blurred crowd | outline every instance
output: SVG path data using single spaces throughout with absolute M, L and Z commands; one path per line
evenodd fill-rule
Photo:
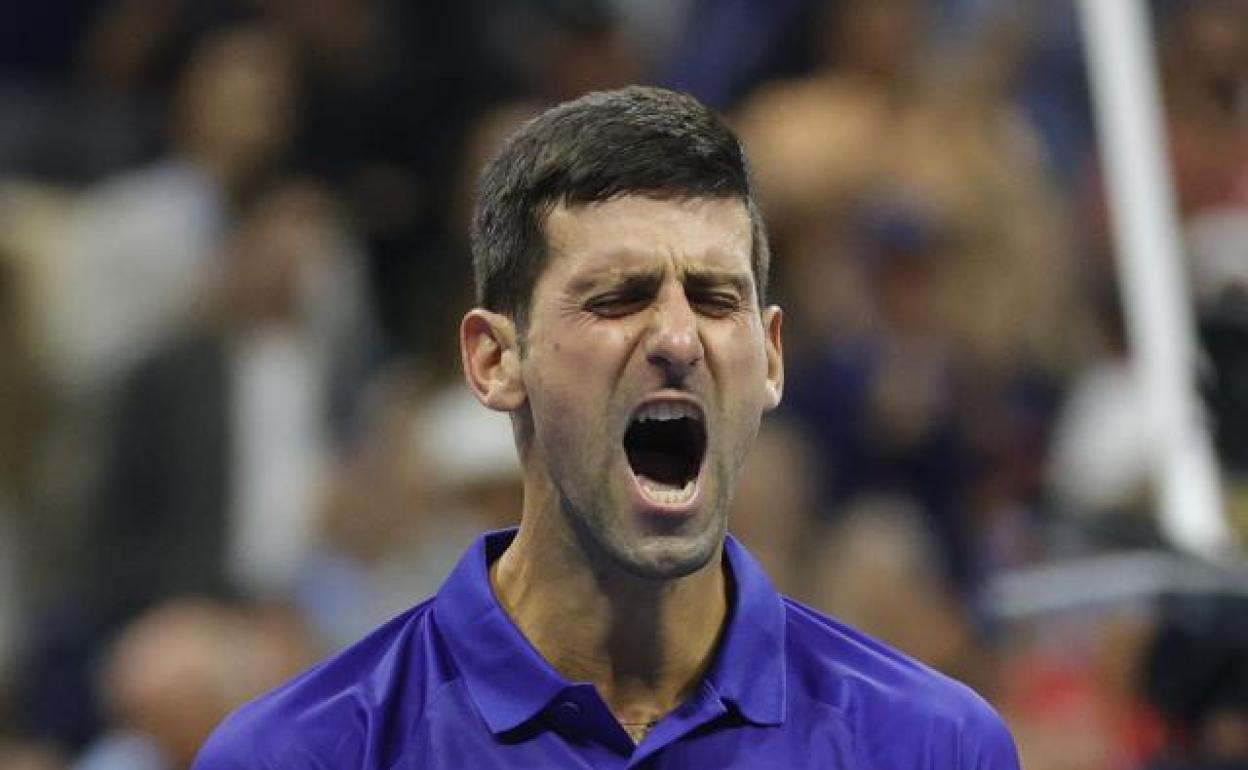
M 1152 770 L 1248 766 L 1248 572 L 1241 554 L 1198 591 L 1164 584 L 1090 603 L 1075 584 L 1021 608 L 993 590 L 1006 578 L 1080 562 L 1107 584 L 1130 576 L 1095 559 L 1124 552 L 1174 555 L 1157 525 L 1141 390 L 1130 364 L 1075 10 L 1070 2 L 959 0 L 80 0 L 6 5 L 0 24 L 0 770 L 181 770 L 224 713 L 431 594 L 476 532 L 513 524 L 520 504 L 518 471 L 507 418 L 481 409 L 459 384 L 456 324 L 472 300 L 466 224 L 476 170 L 510 128 L 554 102 L 591 90 L 649 81 L 688 91 L 726 113 L 748 146 L 773 239 L 775 300 L 785 307 L 786 404 L 766 422 L 738 494 L 730 527 L 760 556 L 780 588 L 978 687 L 1011 722 L 1029 770 Z M 1238 0 L 1153 0 L 1152 9 L 1172 170 L 1202 354 L 1201 387 L 1224 476 L 1227 518 L 1248 543 L 1248 5 Z

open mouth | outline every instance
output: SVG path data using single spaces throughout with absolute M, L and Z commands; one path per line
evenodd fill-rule
M 656 402 L 642 406 L 634 416 L 624 436 L 624 446 L 630 467 L 645 496 L 653 502 L 668 505 L 679 505 L 692 499 L 696 491 L 696 484 L 706 447 L 706 431 L 702 412 L 692 404 L 681 402 Z

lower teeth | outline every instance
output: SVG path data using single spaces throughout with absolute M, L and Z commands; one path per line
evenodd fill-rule
M 682 488 L 676 489 L 667 488 L 663 489 L 656 488 L 643 481 L 642 485 L 650 499 L 660 503 L 669 504 L 678 504 L 686 502 L 692 497 L 695 484 L 694 479 L 689 479 Z

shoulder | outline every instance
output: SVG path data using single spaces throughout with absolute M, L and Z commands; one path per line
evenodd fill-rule
M 1013 740 L 998 713 L 976 691 L 861 632 L 800 603 L 786 598 L 787 685 L 794 690 L 790 702 L 812 702 L 839 712 L 856 735 L 861 753 L 879 760 L 879 753 L 920 750 L 941 755 L 940 767 L 1015 770 L 1018 765 Z
M 457 677 L 454 665 L 437 636 L 430 600 L 400 615 L 365 638 L 276 689 L 239 708 L 219 726 L 203 747 L 192 770 L 313 770 L 317 768 L 362 767 L 366 757 L 379 758 L 395 741 L 388 731 L 399 725 L 409 726 L 419 720 L 425 707 L 443 686 Z

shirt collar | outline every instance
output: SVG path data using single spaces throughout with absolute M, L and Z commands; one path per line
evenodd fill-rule
M 786 713 L 786 673 L 785 640 L 786 613 L 783 601 L 760 565 L 731 534 L 725 540 L 724 555 L 734 587 L 729 618 L 714 661 L 707 678 L 723 701 L 734 706 L 749 721 L 763 725 L 777 725 L 784 722 Z
M 490 563 L 503 552 L 515 536 L 514 528 L 481 535 L 445 581 L 435 600 L 434 613 L 439 628 L 446 637 L 470 695 L 491 731 L 496 734 L 515 729 L 539 713 L 572 684 L 559 675 L 537 652 L 501 608 L 492 590 L 488 572 Z M 782 601 L 759 565 L 732 536 L 727 536 L 724 553 L 734 584 L 729 620 L 707 680 L 721 699 L 736 708 L 746 719 L 759 724 L 781 724 L 785 716 L 784 608 Z
M 434 613 L 439 628 L 445 635 L 472 699 L 492 732 L 496 734 L 516 728 L 547 707 L 569 684 L 537 652 L 501 608 L 492 590 L 488 572 L 490 563 L 503 553 L 515 535 L 515 529 L 486 533 L 477 539 L 443 584 L 435 600 Z

